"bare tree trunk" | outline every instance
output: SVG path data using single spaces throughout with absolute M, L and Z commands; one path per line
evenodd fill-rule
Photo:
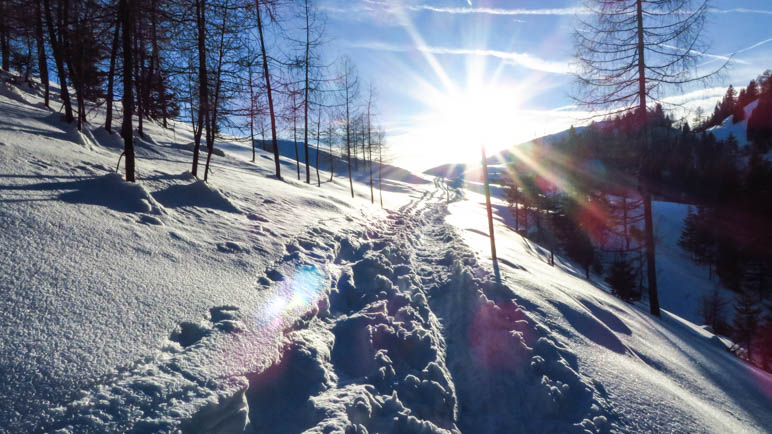
M 309 100 L 309 68 L 310 40 L 309 5 L 308 0 L 305 0 L 305 7 L 306 29 L 305 61 L 305 99 L 304 108 L 305 114 L 304 118 L 305 124 L 304 142 L 305 152 L 306 176 L 306 183 L 310 183 L 309 149 L 308 142 L 308 122 Z
M 248 66 L 248 82 L 250 94 L 250 106 L 249 110 L 250 122 L 250 133 L 252 153 L 252 162 L 254 163 L 256 160 L 256 156 L 254 132 L 254 122 L 256 113 L 253 76 L 251 62 Z
M 44 4 L 46 16 L 46 20 L 48 29 L 50 42 L 54 56 L 60 88 L 60 94 L 65 111 L 65 122 L 72 123 L 74 119 L 70 97 L 66 79 L 67 75 L 65 70 L 64 59 L 64 55 L 60 41 L 55 30 L 53 18 L 51 10 L 50 0 L 44 0 Z
M 42 14 L 40 0 L 35 0 L 36 16 L 36 38 L 38 58 L 38 65 L 41 82 L 44 88 L 44 103 L 46 107 L 50 107 L 50 95 L 48 71 L 47 61 L 45 49 L 45 45 L 43 33 Z
M 211 112 L 211 123 L 207 130 L 207 144 L 208 150 L 205 170 L 204 181 L 207 182 L 211 159 L 214 148 L 215 140 L 215 136 L 217 129 L 217 119 L 220 93 L 222 81 L 222 67 L 224 52 L 224 41 L 226 28 L 228 5 L 227 0 L 224 7 L 222 25 L 220 31 L 220 38 L 218 52 L 218 62 L 215 80 L 215 92 Z
M 297 114 L 296 95 L 293 89 L 292 105 L 293 104 L 292 110 L 293 128 L 293 142 L 295 151 L 296 161 L 297 179 L 299 180 L 301 179 L 300 172 L 300 166 L 299 153 L 297 141 Z
M 379 161 L 378 180 L 379 186 L 380 200 L 380 204 L 383 209 L 383 204 L 382 183 L 382 149 L 383 143 L 380 143 L 379 148 Z
M 131 182 L 135 182 L 135 160 L 133 138 L 132 117 L 133 113 L 132 76 L 132 51 L 131 34 L 133 13 L 132 12 L 132 0 L 120 0 L 119 7 L 119 16 L 122 23 L 123 32 L 122 39 L 124 64 L 123 77 L 123 83 L 124 91 L 122 103 L 123 105 L 123 115 L 122 134 L 124 141 L 124 152 L 126 159 L 125 165 L 126 171 L 126 181 Z
M 330 182 L 332 182 L 334 177 L 334 166 L 333 143 L 333 134 L 332 121 L 331 118 L 328 127 L 329 152 L 330 162 Z
M 260 46 L 262 55 L 265 81 L 271 122 L 272 138 L 276 175 L 281 180 L 280 156 L 278 148 L 276 126 L 276 122 L 274 110 L 271 84 L 269 70 L 268 60 L 266 52 L 260 8 L 260 0 L 255 0 L 255 4 L 258 30 L 260 41 Z
M 194 137 L 193 163 L 191 172 L 194 177 L 197 177 L 197 173 L 201 139 L 203 129 L 206 124 L 208 130 L 208 122 L 203 121 L 208 118 L 208 85 L 206 61 L 205 32 L 205 0 L 196 0 L 197 42 L 199 65 L 199 95 L 198 128 Z
M 106 100 L 106 113 L 105 128 L 108 132 L 112 132 L 112 119 L 114 91 L 114 79 L 116 60 L 118 49 L 121 24 L 120 20 L 116 20 L 110 59 L 108 78 L 108 84 Z
M 85 113 L 84 86 L 83 82 L 84 68 L 82 62 L 83 57 L 84 59 L 83 46 L 80 42 L 76 47 L 80 52 L 74 55 L 71 44 L 72 35 L 67 29 L 70 17 L 70 0 L 65 0 L 59 4 L 60 33 L 59 31 L 60 43 L 63 48 L 64 60 L 67 67 L 72 84 L 76 94 L 76 101 L 78 114 L 76 124 L 78 131 L 82 131 L 83 123 L 85 119 Z M 76 16 L 75 23 L 76 29 L 74 33 L 78 32 L 80 25 Z
M 374 204 L 374 193 L 373 178 L 372 155 L 371 127 L 370 114 L 368 107 L 368 116 L 367 133 L 367 137 L 369 156 L 369 175 L 371 198 L 371 204 Z
M 316 171 L 318 188 L 321 184 L 319 170 L 319 156 L 320 148 L 321 126 L 321 116 L 322 112 L 321 107 L 319 109 L 317 127 L 317 139 L 315 161 L 315 165 Z
M 9 14 L 6 12 L 7 4 L 7 0 L 0 0 L 0 53 L 2 56 L 2 69 L 9 72 L 10 54 L 9 28 L 8 21 Z
M 139 136 L 144 138 L 143 118 L 144 116 L 144 89 L 146 86 L 145 80 L 143 76 L 144 68 L 144 46 L 142 34 L 143 30 L 140 26 L 139 20 L 134 21 L 135 29 L 134 48 L 136 55 L 136 60 L 134 63 L 134 67 L 136 94 L 137 111 L 138 123 L 137 132 Z
M 643 133 L 644 158 L 642 172 L 641 192 L 644 203 L 644 211 L 647 269 L 650 309 L 651 313 L 656 316 L 660 315 L 656 269 L 656 262 L 653 227 L 652 208 L 652 200 L 648 185 L 650 174 L 649 166 L 648 131 L 646 100 L 647 95 L 646 86 L 646 77 L 644 34 L 642 0 L 636 0 L 636 12 L 638 47 L 638 68 L 640 116 Z
M 347 155 L 348 169 L 348 173 L 350 184 L 351 197 L 354 198 L 353 181 L 352 175 L 351 158 L 351 152 L 350 129 L 350 119 L 349 104 L 347 100 L 346 107 L 346 143 Z M 348 94 L 348 88 L 347 91 Z

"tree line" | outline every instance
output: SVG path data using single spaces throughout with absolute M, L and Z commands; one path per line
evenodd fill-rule
M 769 370 L 772 362 L 772 318 L 769 307 L 772 283 L 772 255 L 768 246 L 772 244 L 772 164 L 768 158 L 770 135 L 749 135 L 752 139 L 745 147 L 732 135 L 720 141 L 702 125 L 693 130 L 687 122 L 676 123 L 659 104 L 646 115 L 648 125 L 643 129 L 638 123 L 642 116 L 634 112 L 623 113 L 592 124 L 578 131 L 572 127 L 565 136 L 550 143 L 538 143 L 525 158 L 512 157 L 508 163 L 508 198 L 517 229 L 554 252 L 558 250 L 582 267 L 588 280 L 592 271 L 602 275 L 614 294 L 628 301 L 639 300 L 647 285 L 643 201 L 638 187 L 641 152 L 648 152 L 647 190 L 657 199 L 691 204 L 693 209 L 686 218 L 679 244 L 694 261 L 707 267 L 706 276 L 736 293 L 733 307 L 715 290 L 702 297 L 699 312 L 715 332 L 733 337 L 738 355 Z M 766 129 L 772 124 L 772 116 L 757 111 L 772 99 L 772 80 L 760 80 L 757 109 L 750 116 Z M 645 130 L 651 139 L 647 148 L 632 145 L 641 142 L 639 136 Z M 728 320 L 731 306 L 734 320 Z
M 385 132 L 377 123 L 377 91 L 371 82 L 363 93 L 355 64 L 348 58 L 328 62 L 324 57 L 326 19 L 311 0 L 4 0 L 0 0 L 0 65 L 5 70 L 15 69 L 29 86 L 39 86 L 31 77 L 38 76 L 46 107 L 51 105 L 50 79 L 57 81 L 64 120 L 85 129 L 89 110 L 105 108 L 104 129 L 113 132 L 118 106 L 122 112 L 120 134 L 124 142 L 125 180 L 136 182 L 135 140 L 145 138 L 145 123 L 152 121 L 168 128 L 170 119 L 183 120 L 191 125 L 194 134 L 191 173 L 208 181 L 215 142 L 225 131 L 249 134 L 254 158 L 257 143 L 273 153 L 276 178 L 282 178 L 279 150 L 279 135 L 291 136 L 295 146 L 297 177 L 310 184 L 314 167 L 318 187 L 322 182 L 319 172 L 319 151 L 328 148 L 331 178 L 334 174 L 334 157 L 339 151 L 346 162 L 353 197 L 353 172 L 361 167 L 369 172 L 371 201 L 375 201 L 374 187 L 383 159 Z M 299 157 L 298 142 L 304 149 L 305 159 Z M 309 160 L 314 145 L 317 151 L 315 161 Z

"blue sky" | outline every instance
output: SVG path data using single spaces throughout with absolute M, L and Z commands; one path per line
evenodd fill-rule
M 328 17 L 329 56 L 349 55 L 355 62 L 363 80 L 376 82 L 379 92 L 379 120 L 386 127 L 393 154 L 400 164 L 413 169 L 425 169 L 444 162 L 460 162 L 479 159 L 479 145 L 484 142 L 491 152 L 549 133 L 562 130 L 586 117 L 586 113 L 573 106 L 571 77 L 572 33 L 581 2 L 573 0 L 318 0 L 318 4 Z M 709 110 L 728 85 L 742 86 L 772 65 L 772 0 L 713 0 L 704 35 L 711 55 L 724 56 L 736 53 L 728 70 L 719 78 L 709 83 L 673 91 L 669 100 L 685 104 L 677 115 L 686 115 L 700 105 Z M 705 56 L 705 69 L 722 64 L 721 58 Z

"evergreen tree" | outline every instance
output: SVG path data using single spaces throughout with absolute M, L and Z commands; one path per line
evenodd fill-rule
M 626 301 L 630 302 L 640 299 L 640 293 L 636 291 L 636 278 L 634 270 L 629 261 L 624 258 L 621 258 L 614 261 L 611 266 L 605 279 L 611 288 L 613 294 Z
M 706 324 L 710 326 L 715 334 L 726 334 L 731 330 L 725 319 L 727 305 L 727 301 L 721 296 L 717 286 L 709 293 L 705 294 L 702 298 L 701 303 L 698 307 L 698 314 L 700 314 Z
M 749 362 L 753 362 L 753 344 L 759 328 L 760 316 L 761 312 L 757 304 L 757 300 L 754 295 L 747 291 L 742 291 L 736 298 L 734 319 L 733 322 L 733 337 L 735 341 L 735 346 L 745 351 L 745 357 Z
M 756 80 L 751 80 L 745 90 L 746 100 L 746 104 L 754 101 L 758 98 L 759 94 L 759 89 Z
M 758 105 L 754 110 L 748 120 L 747 129 L 747 135 L 748 139 L 765 152 L 769 147 L 772 140 L 772 92 L 761 94 Z
M 737 104 L 733 113 L 733 123 L 738 123 L 744 120 L 745 120 L 745 110 L 744 105 L 741 104 Z
M 763 328 L 761 330 L 761 340 L 760 344 L 761 352 L 761 364 L 763 369 L 772 372 L 772 313 L 768 313 L 765 319 Z

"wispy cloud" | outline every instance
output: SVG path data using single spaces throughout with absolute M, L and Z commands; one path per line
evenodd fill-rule
M 772 10 L 751 9 L 747 8 L 735 8 L 725 9 L 709 8 L 707 12 L 718 14 L 742 13 L 749 14 L 772 15 Z
M 414 46 L 398 45 L 373 41 L 371 42 L 350 42 L 348 45 L 352 47 L 395 52 L 408 52 L 415 51 L 441 55 L 459 55 L 486 56 L 498 58 L 509 64 L 518 65 L 533 70 L 561 74 L 567 74 L 571 72 L 568 62 L 564 62 L 552 61 L 539 58 L 527 53 L 510 52 L 487 49 L 475 49 L 446 47 L 426 46 Z
M 424 11 L 449 14 L 480 15 L 525 16 L 530 15 L 555 16 L 578 15 L 586 15 L 594 13 L 590 10 L 582 7 L 552 8 L 535 8 L 531 9 L 521 8 L 516 8 L 510 9 L 504 8 L 472 7 L 470 0 L 469 7 L 442 7 L 424 4 L 401 6 L 405 10 L 416 12 Z M 746 14 L 772 15 L 772 10 L 755 9 L 745 8 L 732 8 L 726 9 L 710 8 L 706 11 L 716 14 L 731 14 L 735 13 Z M 382 7 L 391 8 L 393 7 L 381 3 Z M 380 4 L 371 0 L 370 4 Z M 682 11 L 682 13 L 690 13 L 690 11 Z
M 734 59 L 734 54 L 730 55 L 724 55 L 714 54 L 708 53 L 694 49 L 688 50 L 691 54 L 692 54 L 712 59 L 721 60 L 726 62 L 730 62 L 744 64 L 749 64 L 749 62 L 735 58 Z M 666 44 L 662 44 L 661 46 L 672 50 L 682 52 L 686 52 L 687 50 L 679 47 L 674 46 Z
M 466 7 L 440 7 L 429 5 L 419 5 L 402 6 L 404 9 L 415 12 L 420 11 L 425 11 L 450 14 L 472 14 L 495 15 L 512 16 L 535 15 L 574 15 L 583 13 L 585 10 L 581 8 L 556 8 L 534 9 L 511 9 L 478 7 Z

